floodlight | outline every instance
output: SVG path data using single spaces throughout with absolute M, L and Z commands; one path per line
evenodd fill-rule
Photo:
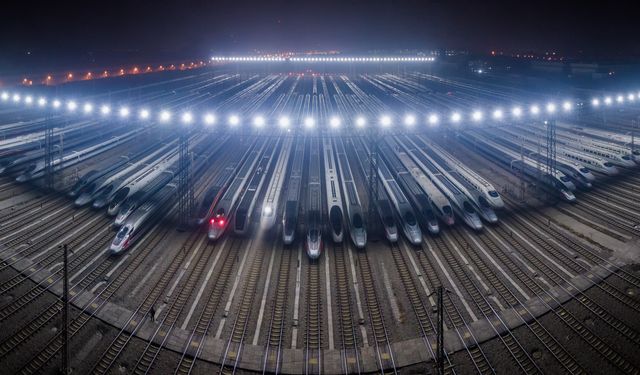
M 310 117 L 306 117 L 304 121 L 304 125 L 308 128 L 310 128 L 314 126 L 315 125 L 315 121 L 314 118 Z
M 67 104 L 67 109 L 71 112 L 75 111 L 77 108 L 77 103 L 74 101 L 69 101 Z
M 616 101 L 619 103 L 623 103 L 624 101 L 624 97 L 622 95 L 618 95 L 616 98 Z
M 278 125 L 282 128 L 288 128 L 290 125 L 290 119 L 286 116 L 281 116 L 278 120 Z
M 553 103 L 549 103 L 546 105 L 546 109 L 548 113 L 554 113 L 556 110 L 556 105 Z
M 101 113 L 104 115 L 108 115 L 110 113 L 111 109 L 108 105 L 103 105 L 101 108 Z
M 573 106 L 573 104 L 569 101 L 565 101 L 562 106 L 564 111 L 567 112 L 571 110 Z
M 130 113 L 130 110 L 126 107 L 122 107 L 119 112 L 120 116 L 124 118 L 128 117 Z
M 33 100 L 34 99 L 30 96 L 26 96 L 25 99 L 25 103 L 28 105 L 32 104 Z
M 483 116 L 483 113 L 481 111 L 477 111 L 477 110 L 472 113 L 472 119 L 477 122 L 482 120 Z
M 235 126 L 239 124 L 240 122 L 240 118 L 236 115 L 231 115 L 229 118 L 229 124 L 233 126 Z
M 416 121 L 415 116 L 410 114 L 410 115 L 405 116 L 405 117 L 404 121 L 405 125 L 409 126 L 413 126 L 414 125 Z
M 492 115 L 494 119 L 499 120 L 503 118 L 503 111 L 501 109 L 498 109 L 494 110 Z
M 93 110 L 93 105 L 90 103 L 85 103 L 83 107 L 84 112 L 88 114 L 92 112 Z
M 265 125 L 265 118 L 259 115 L 255 117 L 253 122 L 256 127 L 261 127 Z
M 9 94 L 6 92 L 2 92 L 2 95 L 1 93 L 0 97 L 3 101 L 7 101 L 9 98 Z
M 159 115 L 160 121 L 161 122 L 165 123 L 168 122 L 171 118 L 171 113 L 168 111 L 164 110 L 160 112 L 160 117 Z
M 21 98 L 22 97 L 18 94 L 14 94 L 13 97 L 13 101 L 17 103 L 18 102 L 20 102 Z
M 380 119 L 380 124 L 385 127 L 386 127 L 390 126 L 392 122 L 391 117 L 387 115 L 383 115 Z
M 61 106 L 61 101 L 56 99 L 56 100 L 53 101 L 53 107 L 57 109 L 58 108 Z
M 451 120 L 453 123 L 457 123 L 461 121 L 461 114 L 457 112 L 454 112 L 451 116 Z
M 607 105 L 611 105 L 612 103 L 612 99 L 611 97 L 607 97 L 604 99 L 604 103 Z
M 513 116 L 517 118 L 521 116 L 522 114 L 522 109 L 519 107 L 514 107 L 512 110 L 512 112 Z
M 600 105 L 600 100 L 596 98 L 593 98 L 591 102 L 592 106 L 597 107 Z
M 142 109 L 139 114 L 140 118 L 143 119 L 148 119 L 150 115 L 149 110 L 145 109 Z
M 428 118 L 428 123 L 431 125 L 435 125 L 437 124 L 439 120 L 438 115 L 434 114 L 430 114 Z
M 189 112 L 184 112 L 182 116 L 182 122 L 186 124 L 190 124 L 193 120 L 193 115 Z
M 206 113 L 204 117 L 204 121 L 206 125 L 212 125 L 215 123 L 216 119 L 214 115 L 210 113 Z
M 340 126 L 341 122 L 340 118 L 338 117 L 332 117 L 330 120 L 330 124 L 332 128 L 336 128 Z
M 38 104 L 40 107 L 44 107 L 47 103 L 47 100 L 43 97 L 42 97 L 38 99 Z
M 535 115 L 539 114 L 540 110 L 540 108 L 536 105 L 532 105 L 534 106 L 531 106 L 530 110 L 531 114 Z

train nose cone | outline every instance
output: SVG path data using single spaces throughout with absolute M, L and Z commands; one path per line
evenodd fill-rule
M 81 194 L 74 202 L 74 204 L 78 207 L 88 204 L 90 201 L 91 196 L 88 194 Z

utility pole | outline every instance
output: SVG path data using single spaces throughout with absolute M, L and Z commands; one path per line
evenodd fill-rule
M 553 178 L 557 170 L 556 143 L 557 145 L 556 128 L 556 122 L 554 118 L 546 122 L 546 136 L 547 152 L 546 154 L 547 158 L 546 167 L 547 173 L 551 176 L 548 178 Z
M 63 251 L 63 296 L 62 327 L 63 331 L 62 364 L 62 373 L 65 375 L 69 375 L 70 363 L 69 340 L 69 305 L 68 274 L 68 248 L 67 244 L 62 245 Z
M 438 375 L 444 375 L 444 309 L 444 304 L 443 299 L 444 289 L 441 285 L 437 287 L 437 313 L 438 311 L 437 320 L 437 357 L 436 361 L 437 365 L 437 371 Z

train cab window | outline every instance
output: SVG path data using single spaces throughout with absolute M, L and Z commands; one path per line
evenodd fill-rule
M 394 225 L 393 218 L 391 215 L 386 215 L 385 217 L 384 215 L 383 221 L 385 225 L 386 226 L 390 226 Z
M 313 229 L 309 231 L 309 238 L 311 242 L 317 242 L 318 240 L 319 235 L 319 231 L 317 229 Z
M 444 206 L 443 209 L 445 215 L 451 215 L 452 213 L 452 208 L 448 205 L 446 206 Z
M 571 180 L 566 176 L 561 176 L 560 179 L 563 182 L 568 182 Z
M 621 159 L 626 160 L 630 160 L 630 157 L 627 155 L 625 155 L 621 157 L 623 158 Z
M 363 224 L 362 218 L 361 215 L 357 214 L 356 213 L 353 217 L 353 226 L 356 228 L 362 228 Z
M 465 212 L 470 213 L 474 213 L 474 211 L 472 207 L 468 201 L 465 201 L 463 205 Z
M 499 197 L 499 193 L 497 191 L 493 190 L 491 191 L 488 192 L 488 193 L 491 197 L 495 198 Z
M 404 219 L 406 223 L 412 226 L 416 225 L 416 221 L 415 216 L 410 212 L 408 212 L 404 215 Z
M 608 162 L 604 162 L 603 165 L 608 168 L 612 167 L 613 165 L 612 163 Z
M 116 235 L 116 243 L 119 245 L 129 232 L 130 231 L 130 227 L 129 226 L 125 226 L 121 228 Z
M 582 167 L 578 169 L 580 170 L 579 171 L 584 174 L 585 174 L 589 173 L 589 169 L 585 168 L 586 167 Z

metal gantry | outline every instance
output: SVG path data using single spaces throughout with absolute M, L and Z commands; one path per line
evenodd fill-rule
M 556 133 L 556 120 L 552 119 L 546 122 L 546 130 L 547 158 L 546 165 L 548 174 L 554 175 L 557 169 L 557 149 L 556 144 L 557 140 Z
M 179 205 L 179 220 L 180 228 L 184 229 L 189 226 L 193 211 L 194 201 L 194 194 L 191 176 L 191 163 L 189 150 L 190 130 L 184 130 L 180 132 L 179 155 L 178 193 Z

